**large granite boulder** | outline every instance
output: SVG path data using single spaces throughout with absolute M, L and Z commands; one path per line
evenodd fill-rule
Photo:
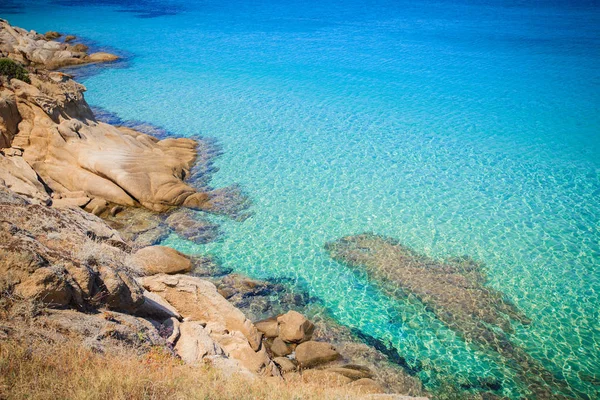
M 308 341 L 297 345 L 295 352 L 295 356 L 301 367 L 308 368 L 334 361 L 342 357 L 340 354 L 335 348 L 335 347 L 328 343 L 312 341 Z
M 278 336 L 284 341 L 290 343 L 301 343 L 310 340 L 314 331 L 314 325 L 301 314 L 295 311 L 290 311 L 285 314 L 280 316 L 277 318 L 278 326 Z

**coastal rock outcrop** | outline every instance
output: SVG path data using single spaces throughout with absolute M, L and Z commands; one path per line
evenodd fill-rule
M 173 206 L 183 205 L 196 208 L 209 208 L 209 195 L 198 192 L 181 181 L 188 175 L 195 158 L 195 141 L 188 139 L 166 139 L 162 141 L 127 128 L 118 128 L 95 120 L 92 112 L 82 96 L 84 88 L 65 75 L 57 73 L 32 75 L 32 85 L 14 79 L 11 84 L 17 99 L 17 106 L 22 118 L 18 133 L 13 139 L 12 146 L 23 150 L 23 157 L 52 191 L 59 194 L 82 191 L 92 198 L 97 197 L 113 203 L 128 206 L 140 205 L 156 211 L 164 211 Z
M 100 62 L 113 61 L 119 58 L 118 56 L 106 53 L 99 53 L 87 54 L 87 48 L 84 49 L 68 44 L 68 41 L 61 43 L 53 41 L 61 36 L 58 32 L 51 31 L 43 35 L 17 27 L 12 26 L 5 20 L 0 19 L 0 55 L 3 54 L 9 58 L 13 59 L 26 65 L 30 64 L 43 66 L 49 69 L 54 69 L 68 66 L 85 64 L 95 62 Z
M 95 212 L 100 214 L 109 203 L 124 206 L 141 206 L 160 212 L 179 206 L 220 213 L 239 209 L 230 201 L 235 196 L 243 201 L 238 192 L 220 189 L 209 192 L 200 192 L 184 182 L 191 174 L 197 155 L 197 141 L 184 138 L 169 138 L 160 140 L 130 128 L 113 126 L 96 120 L 94 114 L 83 97 L 84 87 L 74 81 L 67 74 L 40 69 L 30 71 L 27 81 L 0 77 L 0 145 L 5 155 L 22 157 L 37 175 L 45 190 L 37 190 L 35 198 L 51 195 L 59 206 L 84 206 L 98 199 L 94 205 Z M 73 53 L 70 45 L 47 40 L 40 35 L 12 27 L 6 21 L 0 20 L 0 56 L 8 57 L 25 65 L 38 64 L 47 68 L 75 63 L 104 62 L 115 58 L 107 53 L 99 53 L 88 56 L 83 52 Z M 81 191 L 86 195 L 75 200 L 63 200 L 64 194 Z M 172 223 L 190 228 L 189 223 L 181 219 Z M 207 233 L 213 228 L 207 224 Z
M 233 302 L 247 306 L 256 298 L 257 313 L 268 312 L 273 290 L 281 290 L 283 285 L 257 281 L 236 275 L 226 276 L 210 257 L 190 259 L 175 250 L 161 246 L 146 247 L 160 241 L 172 229 L 187 239 L 202 242 L 214 240 L 218 235 L 217 226 L 187 210 L 172 210 L 179 206 L 226 214 L 238 220 L 248 217 L 244 207 L 248 201 L 237 187 L 201 191 L 183 182 L 190 177 L 198 154 L 196 141 L 189 139 L 158 139 L 131 128 L 114 126 L 98 121 L 83 97 L 84 88 L 67 74 L 45 70 L 72 65 L 111 61 L 118 57 L 105 53 L 87 54 L 88 48 L 82 44 L 67 44 L 75 38 L 67 35 L 63 44 L 52 40 L 63 36 L 55 31 L 42 35 L 11 26 L 0 19 L 0 58 L 6 57 L 26 67 L 21 76 L 0 75 L 0 278 L 1 306 L 22 302 L 34 310 L 25 316 L 53 334 L 78 337 L 96 353 L 125 345 L 147 353 L 157 350 L 166 357 L 178 356 L 188 364 L 211 364 L 227 374 L 279 376 L 280 371 L 292 373 L 298 369 L 319 366 L 324 369 L 310 371 L 302 378 L 312 382 L 310 375 L 343 384 L 371 376 L 359 368 L 326 364 L 341 357 L 331 344 L 310 341 L 316 326 L 298 312 L 288 312 L 275 318 L 274 334 L 264 341 L 262 334 Z M 219 287 L 193 276 L 169 275 L 192 270 L 199 274 L 209 275 L 219 270 Z M 307 298 L 295 294 L 278 305 L 303 304 Z M 99 215 L 109 219 L 126 237 L 100 219 Z M 3 325 L 0 330 L 0 340 L 6 335 Z M 169 210 L 168 216 L 157 214 Z
M 98 218 L 79 209 L 56 210 L 42 205 L 7 202 L 0 204 L 0 289 L 4 291 L 13 291 L 22 297 L 34 298 L 53 306 L 73 305 L 82 308 L 103 305 L 112 308 L 131 312 L 143 302 L 142 289 L 135 281 L 124 265 L 127 254 L 124 250 L 129 246 L 119 237 L 117 232 L 109 228 Z

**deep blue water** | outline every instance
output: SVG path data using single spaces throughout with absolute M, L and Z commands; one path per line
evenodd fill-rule
M 390 236 L 433 258 L 466 254 L 485 263 L 490 286 L 501 291 L 534 321 L 529 326 L 516 325 L 513 341 L 584 397 L 600 396 L 600 5 L 593 1 L 335 1 L 145 1 L 128 4 L 118 1 L 3 2 L 0 15 L 14 24 L 39 31 L 56 30 L 75 34 L 127 56 L 126 63 L 85 77 L 88 101 L 124 118 L 147 121 L 182 136 L 202 135 L 216 138 L 223 148 L 213 186 L 239 184 L 252 200 L 253 216 L 242 223 L 214 216 L 222 225 L 222 240 L 203 246 L 172 236 L 166 243 L 187 252 L 216 254 L 228 268 L 259 278 L 291 278 L 321 301 L 338 321 L 381 341 L 422 370 L 417 374 L 431 389 L 446 376 L 460 383 L 476 376 L 495 378 L 503 384 L 498 393 L 509 397 L 532 396 L 517 378 L 509 363 L 492 352 L 472 346 L 413 304 L 384 296 L 373 284 L 330 259 L 322 245 L 340 237 L 367 231 Z

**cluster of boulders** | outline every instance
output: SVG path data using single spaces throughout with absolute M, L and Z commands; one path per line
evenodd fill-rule
M 335 347 L 325 342 L 313 340 L 315 325 L 298 312 L 291 311 L 255 324 L 223 296 L 232 298 L 240 292 L 261 295 L 270 288 L 267 283 L 253 280 L 234 274 L 220 280 L 219 288 L 207 280 L 185 274 L 193 270 L 194 260 L 168 247 L 150 246 L 137 249 L 99 218 L 75 206 L 58 209 L 36 204 L 0 185 L 0 290 L 2 294 L 43 303 L 50 308 L 36 318 L 37 323 L 53 330 L 81 336 L 85 345 L 97 351 L 105 351 L 114 342 L 132 345 L 142 350 L 161 345 L 191 365 L 209 363 L 227 374 L 242 374 L 253 379 L 258 376 L 300 376 L 302 380 L 328 387 L 346 385 L 357 393 L 383 393 L 383 389 L 374 379 L 374 372 L 365 366 L 346 361 Z
M 312 340 L 315 325 L 304 316 L 296 311 L 290 311 L 281 315 L 256 322 L 256 327 L 265 337 L 264 343 L 284 376 L 291 374 L 301 374 L 304 381 L 325 383 L 331 386 L 351 385 L 363 393 L 384 393 L 383 389 L 373 378 L 374 374 L 368 367 L 344 362 L 343 357 L 334 346 L 329 343 Z
M 103 52 L 88 54 L 88 47 L 83 44 L 69 44 L 76 38 L 72 35 L 67 35 L 63 43 L 54 40 L 62 36 L 60 33 L 51 31 L 44 35 L 31 31 L 27 31 L 21 28 L 11 26 L 7 21 L 0 19 L 0 57 L 10 58 L 25 65 L 38 65 L 50 69 L 54 69 L 68 66 L 85 64 L 97 62 L 104 62 L 117 60 L 119 56 Z
M 275 376 L 299 374 L 303 379 L 328 385 L 351 385 L 362 393 L 383 393 L 370 368 L 346 362 L 333 345 L 313 339 L 314 324 L 294 310 L 254 324 L 236 305 L 258 304 L 257 312 L 266 312 L 274 285 L 234 275 L 223 276 L 223 270 L 209 257 L 190 258 L 170 248 L 156 245 L 170 230 L 198 243 L 214 240 L 218 234 L 217 226 L 197 216 L 191 209 L 222 213 L 242 219 L 241 206 L 247 201 L 236 188 L 201 191 L 185 183 L 197 158 L 196 140 L 169 138 L 162 140 L 126 127 L 117 127 L 98 121 L 83 97 L 84 88 L 68 75 L 47 69 L 115 59 L 103 53 L 88 54 L 85 45 L 69 43 L 76 38 L 67 35 L 62 43 L 53 40 L 62 36 L 55 31 L 42 35 L 11 26 L 0 19 L 0 55 L 23 64 L 29 70 L 28 81 L 0 76 L 0 294 L 0 303 L 12 298 L 44 304 L 49 309 L 34 318 L 43 326 L 83 336 L 85 344 L 100 352 L 114 341 L 146 348 L 163 345 L 188 364 L 210 363 L 228 374 Z M 294 293 L 288 302 L 298 307 L 307 299 Z M 222 275 L 212 282 L 203 278 Z
M 36 300 L 55 308 L 71 307 L 82 311 L 112 310 L 114 317 L 106 322 L 98 316 L 77 317 L 91 319 L 87 325 L 102 327 L 93 335 L 100 340 L 105 337 L 108 323 L 115 324 L 115 320 L 126 321 L 118 324 L 122 337 L 135 337 L 134 331 L 142 326 L 149 341 L 162 335 L 184 361 L 194 363 L 209 359 L 232 370 L 271 375 L 280 374 L 262 345 L 262 335 L 242 313 L 218 293 L 215 285 L 199 278 L 180 274 L 191 270 L 191 260 L 177 251 L 163 246 L 150 246 L 135 251 L 115 230 L 107 226 L 101 219 L 78 208 L 55 209 L 47 206 L 34 204 L 0 185 L 0 291 L 20 298 Z M 64 314 L 56 311 L 53 318 L 55 323 L 62 321 Z M 136 324 L 127 314 L 143 317 Z M 109 331 L 119 331 L 110 327 Z

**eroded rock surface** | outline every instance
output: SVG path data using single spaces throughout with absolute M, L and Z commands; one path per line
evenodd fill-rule
M 262 346 L 262 335 L 245 315 L 231 304 L 217 292 L 217 288 L 211 283 L 192 276 L 160 274 L 139 279 L 145 289 L 162 297 L 177 309 L 184 318 L 189 321 L 194 321 L 202 325 L 204 330 L 224 351 L 229 356 L 239 361 L 241 365 L 253 372 L 268 375 L 276 374 L 277 370 Z
M 142 206 L 155 211 L 164 211 L 179 206 L 232 215 L 237 218 L 245 199 L 238 191 L 228 188 L 200 192 L 184 182 L 190 175 L 197 158 L 197 141 L 185 138 L 166 138 L 161 140 L 128 127 L 117 127 L 98 121 L 83 97 L 84 87 L 63 73 L 29 69 L 29 83 L 16 79 L 0 78 L 0 148 L 5 148 L 4 155 L 21 156 L 37 175 L 45 190 L 38 189 L 34 197 L 39 198 L 51 194 L 60 206 L 84 206 L 98 198 L 96 212 L 103 212 L 100 202 L 129 206 Z M 10 26 L 6 21 L 0 20 L 0 53 L 25 65 L 34 64 L 46 67 L 76 63 L 104 62 L 113 57 L 105 53 L 87 56 L 84 49 L 46 39 L 40 35 Z M 206 221 L 195 221 L 184 216 L 177 218 L 173 215 L 169 221 L 187 237 L 204 241 L 214 239 L 215 227 Z M 64 200 L 63 195 L 72 192 L 84 192 L 86 197 Z M 201 233 L 197 228 L 201 222 L 205 225 Z
M 5 20 L 0 19 L 0 55 L 2 54 L 26 65 L 31 64 L 44 66 L 49 69 L 54 69 L 69 66 L 85 64 L 95 62 L 100 62 L 113 61 L 119 58 L 118 56 L 106 53 L 99 53 L 87 54 L 87 47 L 83 48 L 79 45 L 70 45 L 68 42 L 60 43 L 53 40 L 62 36 L 56 32 L 49 32 L 43 35 L 17 27 L 12 26 Z
M 143 302 L 142 289 L 134 280 L 125 265 L 127 254 L 124 250 L 129 246 L 121 239 L 117 232 L 106 226 L 100 219 L 79 209 L 58 210 L 37 204 L 18 204 L 12 203 L 0 203 L 0 281 L 3 291 L 13 291 L 22 297 L 35 298 L 50 305 L 59 306 L 74 305 L 80 307 L 86 307 L 104 305 L 118 310 L 132 311 Z

